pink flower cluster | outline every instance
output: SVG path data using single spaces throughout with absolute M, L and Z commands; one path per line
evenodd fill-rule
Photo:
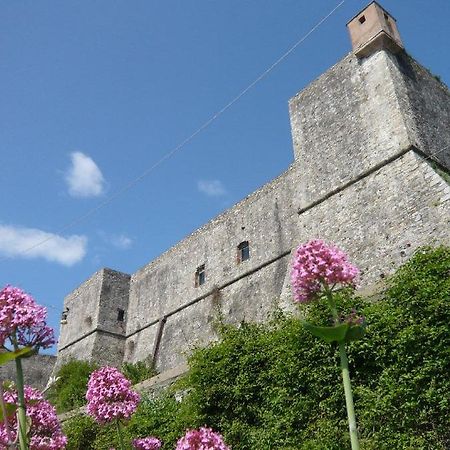
M 294 301 L 302 303 L 307 303 L 314 299 L 315 295 L 326 285 L 331 288 L 337 284 L 352 284 L 359 273 L 359 270 L 349 262 L 346 254 L 335 246 L 327 245 L 323 240 L 313 240 L 298 247 L 295 254 L 291 272 L 291 283 L 293 291 Z
M 129 419 L 136 410 L 140 400 L 139 394 L 131 389 L 131 384 L 119 370 L 113 367 L 105 366 L 93 372 L 90 377 L 87 390 L 86 397 L 88 401 L 87 411 L 98 423 L 102 424 L 110 422 L 116 419 Z
M 154 437 L 145 437 L 147 438 L 134 439 L 132 443 L 135 450 L 159 450 L 161 446 L 161 442 L 158 438 Z
M 31 422 L 29 441 L 29 446 L 30 450 L 57 450 L 64 449 L 67 444 L 67 438 L 62 432 L 60 424 L 57 417 L 55 408 L 47 401 L 43 397 L 42 393 L 35 389 L 29 386 L 25 386 L 24 392 L 26 407 L 26 414 L 30 418 Z M 0 425 L 0 450 L 8 450 L 8 433 L 4 421 Z M 17 393 L 12 387 L 4 391 L 4 403 L 17 405 Z M 17 422 L 16 415 L 12 414 L 8 419 L 10 427 L 10 438 L 15 441 L 17 430 Z
M 47 312 L 45 307 L 36 304 L 34 299 L 19 288 L 10 286 L 7 286 L 0 291 L 0 346 L 5 346 L 8 339 L 13 344 L 11 338 L 16 339 L 16 343 L 21 346 L 30 346 L 36 349 L 51 347 L 55 342 L 53 329 L 46 325 L 46 318 Z
M 176 450 L 230 450 L 230 448 L 225 444 L 221 435 L 210 428 L 202 427 L 198 430 L 187 430 L 186 434 L 182 438 L 178 440 Z

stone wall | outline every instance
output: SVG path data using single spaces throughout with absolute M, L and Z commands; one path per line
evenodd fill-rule
M 390 274 L 410 256 L 419 246 L 443 243 L 450 245 L 450 187 L 417 152 L 411 149 L 403 155 L 350 185 L 311 208 L 299 213 L 295 207 L 286 218 L 284 230 L 290 235 L 284 247 L 279 247 L 277 258 L 267 255 L 265 263 L 260 259 L 244 277 L 233 280 L 223 278 L 222 283 L 217 283 L 217 291 L 198 299 L 187 298 L 185 304 L 178 304 L 179 311 L 162 309 L 162 315 L 168 315 L 162 334 L 156 363 L 159 370 L 163 371 L 182 363 L 193 348 L 204 345 L 217 338 L 213 325 L 219 309 L 226 322 L 237 324 L 243 320 L 265 321 L 276 305 L 289 309 L 290 295 L 288 266 L 290 259 L 289 251 L 298 243 L 317 237 L 334 242 L 347 251 L 352 259 L 362 270 L 361 286 L 366 287 L 379 281 Z M 125 360 L 137 361 L 149 355 L 153 350 L 160 322 L 154 320 L 152 325 L 128 337 Z M 155 297 L 161 301 L 165 298 L 162 292 L 156 292 Z M 192 273 L 188 273 L 185 278 L 193 285 Z M 261 236 L 261 242 L 268 241 L 267 234 Z M 145 317 L 145 309 L 140 309 L 143 321 Z M 296 171 L 299 176 L 302 170 L 297 167 Z M 280 297 L 285 301 L 278 304 Z
M 398 155 L 413 146 L 428 155 L 438 153 L 436 159 L 449 169 L 450 159 L 447 145 L 450 145 L 450 106 L 448 89 L 426 70 L 404 53 L 393 55 L 386 51 L 379 51 L 370 57 L 359 60 L 351 53 L 294 97 L 289 103 L 295 156 L 302 166 L 303 172 L 301 186 L 301 207 L 306 207 L 331 191 L 341 187 L 366 171 Z
M 306 207 L 331 191 L 344 185 L 368 170 L 394 156 L 411 145 L 398 101 L 394 84 L 389 69 L 391 62 L 389 54 L 384 51 L 380 51 L 370 57 L 360 61 L 351 53 L 294 97 L 289 103 L 295 156 L 302 168 L 301 201 L 300 207 Z
M 163 354 L 167 340 L 175 342 L 178 349 L 184 349 L 213 336 L 212 324 L 214 313 L 210 292 L 236 280 L 238 288 L 227 287 L 226 292 L 235 292 L 230 298 L 241 294 L 247 297 L 247 304 L 259 303 L 264 312 L 259 311 L 258 316 L 265 317 L 268 309 L 263 306 L 268 300 L 272 301 L 279 296 L 286 268 L 286 263 L 267 279 L 255 281 L 256 275 L 245 276 L 250 272 L 289 251 L 293 243 L 293 225 L 296 219 L 295 185 L 298 172 L 294 167 L 284 174 L 201 228 L 131 277 L 127 330 L 126 359 L 133 361 L 139 360 L 152 349 L 158 330 L 160 317 L 168 316 L 161 342 L 161 358 L 170 358 Z M 251 259 L 238 263 L 237 253 L 239 243 L 249 241 Z M 196 287 L 194 278 L 196 267 L 205 264 L 206 281 L 204 285 Z M 235 321 L 244 317 L 236 312 L 242 309 L 241 299 L 230 306 L 225 315 L 231 314 Z M 255 310 L 246 308 L 246 319 L 255 318 Z M 189 313 L 183 309 L 179 313 L 173 314 L 189 302 L 195 303 L 189 309 Z M 197 319 L 193 320 L 192 310 L 196 312 Z
M 71 312 L 84 325 L 81 331 L 71 328 L 70 317 L 62 333 L 59 354 L 117 364 L 123 360 L 134 362 L 154 356 L 157 370 L 164 371 L 183 363 L 192 349 L 217 339 L 214 325 L 219 312 L 226 322 L 237 324 L 243 320 L 265 321 L 277 303 L 288 309 L 292 307 L 289 285 L 289 264 L 291 251 L 299 243 L 318 237 L 334 242 L 345 250 L 362 271 L 361 286 L 366 287 L 389 275 L 420 246 L 441 243 L 450 245 L 450 188 L 429 164 L 429 159 L 439 149 L 438 163 L 447 168 L 450 158 L 449 103 L 449 93 L 433 76 L 405 54 L 395 56 L 381 49 L 369 57 L 358 61 L 351 53 L 292 99 L 290 107 L 295 160 L 287 171 L 199 229 L 131 276 L 108 270 L 99 272 L 65 300 Z M 243 240 L 250 243 L 250 259 L 241 263 L 237 256 L 238 246 Z M 196 268 L 205 265 L 206 283 L 200 286 L 195 283 Z M 126 323 L 117 323 L 118 308 L 126 310 Z M 89 326 L 84 324 L 87 317 L 93 318 Z
M 22 365 L 24 372 L 24 380 L 25 384 L 30 385 L 42 391 L 46 387 L 48 380 L 52 373 L 56 360 L 56 356 L 50 355 L 35 355 L 28 358 L 22 358 Z M 16 379 L 16 373 L 15 362 L 12 361 L 0 367 L 0 381 L 8 380 L 15 381 Z

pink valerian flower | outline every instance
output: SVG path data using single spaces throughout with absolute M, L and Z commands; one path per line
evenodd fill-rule
M 215 432 L 210 428 L 202 427 L 198 430 L 187 430 L 185 435 L 177 442 L 176 450 L 230 450 L 230 448 L 224 443 L 223 438 L 219 433 Z
M 16 339 L 16 345 L 23 346 L 29 346 L 37 349 L 51 347 L 55 342 L 53 329 L 46 325 L 46 320 L 47 312 L 45 307 L 38 305 L 32 297 L 17 287 L 7 286 L 0 291 L 0 346 L 6 346 L 8 338 L 10 344 L 14 346 L 13 339 Z
M 353 285 L 356 278 L 360 271 L 349 262 L 346 254 L 338 248 L 331 245 L 327 245 L 323 240 L 313 240 L 298 247 L 294 256 L 291 273 L 291 283 L 293 291 L 294 301 L 301 303 L 307 303 L 314 299 L 317 293 L 322 290 L 325 284 L 331 288 L 337 284 L 342 284 Z
M 159 450 L 161 446 L 161 442 L 158 438 L 154 437 L 145 437 L 147 438 L 134 439 L 132 443 L 134 449 L 139 450 Z
M 60 424 L 57 417 L 55 408 L 44 398 L 41 392 L 29 386 L 25 386 L 24 391 L 26 409 L 26 413 L 31 421 L 29 444 L 30 450 L 57 450 L 64 449 L 67 444 L 67 438 L 62 432 Z M 8 450 L 8 434 L 4 422 L 0 424 L 0 450 Z M 18 400 L 16 391 L 11 387 L 4 391 L 4 403 L 17 405 Z M 10 433 L 12 440 L 15 440 L 17 435 L 17 422 L 16 415 L 12 414 L 8 419 L 9 424 L 11 428 Z
M 87 408 L 88 414 L 92 416 L 98 423 L 102 424 L 110 422 L 117 419 L 129 419 L 136 410 L 140 400 L 139 394 L 131 389 L 131 383 L 117 368 L 105 366 L 93 372 L 90 377 L 86 397 L 88 403 Z

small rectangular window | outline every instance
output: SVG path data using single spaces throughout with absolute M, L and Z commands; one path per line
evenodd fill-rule
M 247 241 L 242 241 L 238 246 L 238 263 L 245 261 L 250 259 L 250 253 L 249 242 Z
M 363 15 L 358 19 L 361 25 L 362 24 L 366 21 L 366 19 L 364 15 Z
M 125 311 L 122 309 L 118 308 L 117 321 L 119 322 L 123 322 L 124 320 Z
M 201 285 L 205 284 L 206 279 L 205 266 L 206 265 L 202 265 L 198 267 L 195 273 L 195 287 L 201 286 Z

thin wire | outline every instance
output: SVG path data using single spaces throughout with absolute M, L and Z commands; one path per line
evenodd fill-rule
M 170 158 L 184 147 L 208 127 L 237 102 L 250 90 L 278 66 L 282 62 L 337 10 L 344 4 L 346 0 L 342 0 L 325 16 L 271 65 L 243 90 L 224 106 L 215 113 L 195 131 L 163 156 L 141 174 L 127 183 L 103 201 L 90 210 L 58 229 L 55 233 L 25 249 L 21 250 L 20 254 L 26 253 L 46 243 L 65 231 L 84 221 L 101 209 L 132 188 L 164 162 Z M 6 260 L 8 257 L 2 257 L 0 261 Z

